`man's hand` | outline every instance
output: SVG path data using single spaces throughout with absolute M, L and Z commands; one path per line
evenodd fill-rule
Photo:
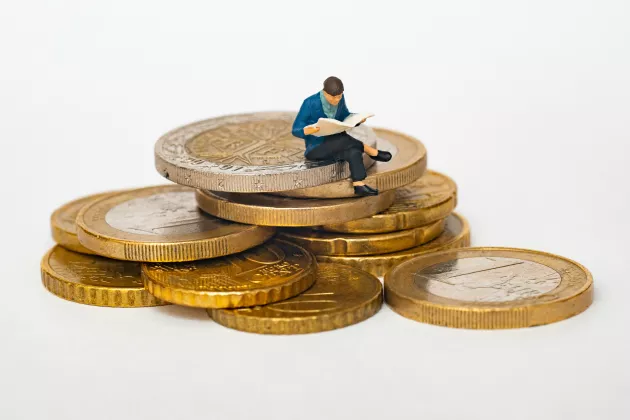
M 368 118 L 363 118 L 365 119 L 361 120 L 359 124 L 365 123 L 367 119 Z
M 311 135 L 321 130 L 319 129 L 321 128 L 317 127 L 308 126 L 303 129 L 305 135 Z

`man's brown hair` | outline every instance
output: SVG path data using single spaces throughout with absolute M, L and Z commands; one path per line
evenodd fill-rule
M 335 96 L 344 93 L 344 87 L 342 81 L 338 78 L 334 76 L 329 76 L 324 82 L 323 86 L 323 90 L 330 95 Z

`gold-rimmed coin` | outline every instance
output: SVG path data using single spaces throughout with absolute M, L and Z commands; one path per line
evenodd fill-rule
M 306 228 L 286 229 L 279 232 L 278 236 L 295 243 L 303 247 L 318 256 L 323 255 L 356 256 L 389 253 L 411 248 L 424 244 L 434 239 L 444 231 L 445 218 L 427 225 L 400 231 L 376 234 L 353 234 L 318 231 Z
M 386 210 L 373 216 L 343 223 L 336 223 L 322 226 L 317 228 L 330 232 L 361 233 L 378 233 L 393 232 L 422 226 L 447 217 L 455 209 L 457 187 L 451 178 L 437 172 L 428 170 L 425 174 L 410 184 L 396 189 L 396 196 L 393 204 Z
M 293 136 L 291 130 L 296 114 L 289 112 L 260 112 L 258 113 L 231 115 L 196 122 L 176 129 L 162 136 L 155 145 L 155 165 L 160 174 L 170 180 L 180 184 L 202 189 L 236 192 L 264 192 L 288 190 L 324 184 L 344 179 L 350 176 L 348 162 L 306 160 L 304 156 L 305 147 L 303 139 Z M 376 147 L 376 135 L 368 126 L 362 125 L 349 131 L 352 136 L 371 146 Z M 364 154 L 364 163 L 367 168 L 375 162 Z
M 364 271 L 352 267 L 335 264 L 319 264 L 314 285 L 302 294 L 286 300 L 268 305 L 241 309 L 216 309 L 208 310 L 211 317 L 218 323 L 227 327 L 243 331 L 264 334 L 300 334 L 326 331 L 345 327 L 362 321 L 377 313 L 382 304 L 382 284 L 377 278 Z
M 200 208 L 213 216 L 237 222 L 266 226 L 310 226 L 347 221 L 368 216 L 381 212 L 391 205 L 394 199 L 395 191 L 387 191 L 375 196 L 339 199 L 304 199 L 278 196 L 269 194 L 230 193 L 201 190 L 197 190 L 196 198 Z
M 420 177 L 426 169 L 427 155 L 425 147 L 419 140 L 407 135 L 387 129 L 375 128 L 374 130 L 378 138 L 377 143 L 378 149 L 390 151 L 392 158 L 389 162 L 377 162 L 367 170 L 366 184 L 383 191 L 389 191 L 411 183 Z M 306 198 L 335 198 L 352 197 L 354 193 L 352 182 L 349 178 L 312 187 L 296 189 L 275 193 L 284 196 Z
M 354 256 L 322 255 L 316 257 L 319 262 L 337 263 L 348 265 L 367 271 L 376 276 L 382 276 L 393 267 L 407 260 L 420 255 L 455 248 L 470 246 L 470 228 L 468 222 L 460 215 L 456 213 L 452 213 L 447 219 L 443 233 L 435 239 L 425 244 L 405 250 L 396 252 L 376 255 Z
M 78 237 L 81 244 L 98 254 L 116 259 L 149 262 L 167 262 L 188 261 L 222 256 L 239 252 L 257 245 L 270 238 L 274 234 L 275 228 L 240 224 L 209 216 L 197 209 L 193 189 L 184 186 L 168 185 L 126 191 L 108 195 L 84 206 L 77 217 Z
M 114 260 L 94 255 L 88 255 L 68 250 L 60 246 L 55 246 L 45 254 L 41 263 L 41 272 L 42 282 L 49 291 L 59 297 L 71 301 L 94 306 L 117 307 L 144 307 L 164 305 L 168 304 L 149 294 L 144 288 L 140 270 L 140 263 Z
M 79 241 L 77 234 L 76 218 L 82 207 L 91 202 L 114 192 L 108 192 L 90 195 L 80 198 L 67 203 L 57 209 L 52 213 L 50 221 L 51 223 L 51 231 L 53 239 L 60 245 L 70 250 L 86 254 L 95 254 L 93 251 L 83 246 Z
M 289 298 L 302 292 L 312 285 L 315 279 L 314 275 L 317 264 L 312 254 L 297 245 L 279 239 L 275 239 L 264 244 L 240 253 L 214 259 L 184 263 L 162 264 L 143 264 L 142 271 L 145 287 L 151 294 L 163 300 L 180 305 L 205 308 L 234 308 L 268 304 Z
M 393 310 L 405 317 L 422 322 L 455 328 L 490 329 L 520 328 L 546 324 L 562 320 L 583 312 L 591 304 L 593 297 L 593 279 L 589 271 L 579 264 L 566 258 L 538 251 L 508 248 L 464 248 L 427 255 L 409 260 L 395 267 L 384 276 L 386 300 Z

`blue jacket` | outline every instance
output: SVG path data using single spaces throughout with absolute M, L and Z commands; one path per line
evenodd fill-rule
M 323 142 L 325 136 L 319 137 L 312 135 L 305 135 L 303 129 L 307 126 L 316 123 L 321 118 L 327 118 L 322 107 L 319 91 L 313 95 L 305 99 L 293 124 L 292 130 L 292 134 L 297 137 L 304 139 L 306 144 L 305 155 L 312 149 Z M 350 115 L 350 113 L 345 103 L 345 94 L 338 104 L 335 119 L 341 121 Z

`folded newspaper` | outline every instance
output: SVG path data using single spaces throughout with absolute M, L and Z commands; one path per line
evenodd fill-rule
M 321 129 L 312 135 L 319 137 L 322 136 L 326 136 L 343 132 L 354 127 L 364 119 L 371 117 L 375 114 L 365 113 L 352 113 L 347 118 L 342 121 L 328 118 L 320 118 L 317 123 L 313 124 L 307 127 L 318 127 Z

